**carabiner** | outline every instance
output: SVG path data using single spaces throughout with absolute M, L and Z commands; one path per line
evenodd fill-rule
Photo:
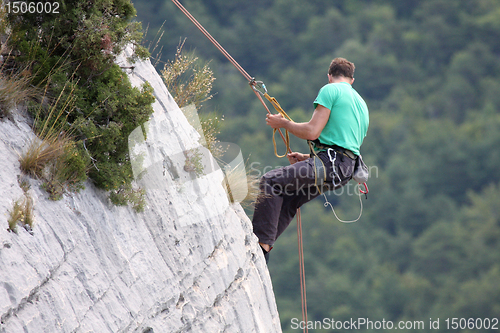
M 367 195 L 369 192 L 367 184 L 366 183 L 360 184 L 362 183 L 358 184 L 359 186 L 359 190 L 361 194 L 364 194 L 366 199 L 367 199 Z M 364 185 L 364 191 L 361 187 L 361 185 Z
M 267 89 L 265 85 L 262 81 L 256 81 L 253 77 L 252 79 L 249 83 L 253 90 L 261 94 L 261 95 L 265 95 L 267 93 Z M 259 88 L 261 89 L 263 90 L 259 90 Z

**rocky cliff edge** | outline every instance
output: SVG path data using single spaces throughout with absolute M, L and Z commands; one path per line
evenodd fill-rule
M 185 151 L 199 146 L 200 137 L 176 105 L 150 61 L 129 64 L 124 56 L 119 59 L 119 65 L 135 67 L 126 70 L 132 83 L 137 86 L 147 81 L 153 86 L 156 99 L 153 115 L 145 128 L 146 132 L 137 132 L 131 143 L 133 150 L 143 160 L 134 166 L 134 171 L 141 176 L 139 183 L 146 188 L 146 207 L 144 213 L 136 213 L 132 208 L 112 206 L 104 192 L 87 182 L 85 189 L 75 194 L 66 194 L 60 201 L 51 201 L 38 180 L 29 178 L 29 193 L 34 201 L 35 224 L 31 233 L 20 227 L 17 234 L 7 230 L 8 213 L 14 202 L 24 195 L 17 178 L 20 174 L 19 155 L 35 136 L 21 112 L 13 112 L 13 120 L 0 121 L 0 332 L 139 332 L 143 333 L 180 332 L 281 332 L 280 324 L 270 277 L 252 229 L 251 223 L 239 204 L 230 204 L 223 186 L 223 172 L 217 168 L 203 176 L 195 177 L 183 168 Z

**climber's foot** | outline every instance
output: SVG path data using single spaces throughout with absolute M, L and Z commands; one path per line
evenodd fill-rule
M 266 265 L 269 261 L 269 252 L 271 251 L 272 247 L 270 245 L 262 243 L 259 243 L 260 246 L 263 252 L 266 261 Z

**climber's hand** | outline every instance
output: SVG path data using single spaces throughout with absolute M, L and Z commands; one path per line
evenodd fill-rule
M 291 165 L 292 164 L 305 160 L 309 158 L 311 156 L 308 154 L 304 154 L 297 152 L 293 152 L 286 155 Z
M 282 128 L 284 128 L 289 120 L 285 119 L 281 114 L 267 114 L 266 119 L 266 124 L 275 129 Z

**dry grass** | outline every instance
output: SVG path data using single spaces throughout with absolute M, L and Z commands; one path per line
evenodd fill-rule
M 184 43 L 183 41 L 178 47 L 173 61 L 169 61 L 161 72 L 163 79 L 168 90 L 180 108 L 193 103 L 198 110 L 201 106 L 201 103 L 212 98 L 211 91 L 213 82 L 215 78 L 211 69 L 209 68 L 208 63 L 201 66 L 197 65 L 198 58 L 192 53 L 184 54 L 182 50 Z
M 10 115 L 10 110 L 34 97 L 36 94 L 34 88 L 31 88 L 29 84 L 31 80 L 31 73 L 26 69 L 10 74 L 5 74 L 3 66 L 0 69 L 0 118 L 5 117 Z
M 24 224 L 28 226 L 32 229 L 34 224 L 34 217 L 33 208 L 34 210 L 33 202 L 32 198 L 28 195 L 26 195 L 25 198 L 23 210 L 24 214 L 24 218 L 22 221 Z
M 24 103 L 35 96 L 37 92 L 35 88 L 30 86 L 32 74 L 28 66 L 20 68 L 12 68 L 12 59 L 14 56 L 13 52 L 7 47 L 7 43 L 10 37 L 6 30 L 8 30 L 5 9 L 2 5 L 0 8 L 0 36 L 6 36 L 6 41 L 0 45 L 0 118 L 10 116 L 10 111 L 17 106 Z
M 75 142 L 64 131 L 59 134 L 53 133 L 46 136 L 42 139 L 34 138 L 19 159 L 22 172 L 32 177 L 35 177 L 43 180 L 43 187 L 49 195 L 50 200 L 59 200 L 66 189 L 73 191 L 77 191 L 82 187 L 75 170 L 72 165 L 68 164 L 68 156 L 72 154 L 75 150 Z
M 64 154 L 67 147 L 73 144 L 70 138 L 66 137 L 64 134 L 58 135 L 55 132 L 50 134 L 41 139 L 35 138 L 31 141 L 26 151 L 20 156 L 20 164 L 22 172 L 34 177 L 43 177 L 45 168 L 49 165 L 49 163 L 55 162 Z
M 70 187 L 78 182 L 74 173 L 72 166 L 67 164 L 67 157 L 73 153 L 75 149 L 75 143 L 71 136 L 71 133 L 62 130 L 61 119 L 67 116 L 72 110 L 74 105 L 75 99 L 71 94 L 64 100 L 62 100 L 64 89 L 48 111 L 48 115 L 44 117 L 36 117 L 34 127 L 37 136 L 29 142 L 27 149 L 21 154 L 19 159 L 21 169 L 24 174 L 45 180 L 43 186 L 50 195 L 50 199 L 57 200 L 61 197 L 66 187 Z M 37 114 L 43 114 L 40 109 L 45 106 L 41 105 Z M 45 99 L 45 95 L 41 98 Z M 57 105 L 61 105 L 60 109 Z
M 166 22 L 165 20 L 159 28 L 154 38 L 153 39 L 146 48 L 147 48 L 151 55 L 152 56 L 150 56 L 153 61 L 153 66 L 156 68 L 159 63 L 163 61 L 161 61 L 163 47 L 163 43 L 161 43 L 161 39 L 162 39 L 165 32 L 164 27 L 164 26 Z M 149 28 L 149 23 L 142 35 L 147 36 Z M 158 49 L 159 45 L 161 47 Z
M 23 204 L 20 198 L 19 200 L 18 200 L 14 202 L 12 210 L 9 211 L 8 226 L 9 226 L 8 230 L 14 232 L 16 232 L 18 222 L 22 219 L 23 213 Z
M 62 100 L 64 89 L 59 96 L 48 110 L 48 116 L 43 117 L 37 116 L 34 123 L 34 130 L 37 136 L 30 141 L 26 150 L 21 154 L 19 159 L 21 171 L 29 176 L 39 178 L 44 181 L 43 187 L 49 194 L 51 200 L 57 200 L 61 198 L 65 188 L 71 187 L 74 184 L 78 183 L 78 179 L 74 174 L 74 170 L 71 165 L 67 165 L 67 158 L 75 149 L 75 143 L 71 136 L 71 134 L 63 130 L 60 119 L 66 117 L 72 111 L 75 99 L 72 95 L 64 100 Z M 43 114 L 42 108 L 46 107 L 41 103 L 37 112 L 38 115 Z M 45 94 L 47 93 L 47 88 L 41 100 L 46 100 Z M 56 107 L 61 104 L 60 110 Z
M 220 141 L 217 137 L 218 134 L 220 134 L 220 130 L 222 126 L 223 116 L 219 116 L 215 114 L 210 114 L 208 115 L 202 115 L 200 121 L 201 125 L 206 146 L 210 151 L 215 159 L 218 160 L 225 154 L 227 149 L 223 147 L 220 143 Z
M 25 193 L 24 199 L 20 199 L 14 202 L 12 210 L 9 211 L 8 226 L 9 226 L 8 230 L 13 232 L 17 232 L 17 226 L 20 224 L 30 231 L 33 227 L 34 223 L 33 201 L 29 195 Z
M 65 154 L 66 151 L 74 145 L 68 133 L 62 130 L 61 125 L 57 125 L 64 113 L 66 116 L 72 111 L 75 101 L 75 97 L 67 97 L 66 100 L 61 100 L 66 88 L 66 86 L 50 108 L 47 116 L 42 118 L 38 116 L 35 119 L 34 129 L 37 134 L 38 138 L 33 139 L 30 143 L 27 150 L 20 156 L 21 169 L 23 172 L 32 176 L 42 177 L 45 168 L 49 162 L 56 161 Z M 42 114 L 41 109 L 44 106 L 40 105 L 40 108 L 37 113 L 38 115 Z M 42 100 L 45 99 L 46 89 Z M 58 109 L 58 105 L 62 106 Z
M 224 188 L 228 194 L 229 202 L 234 203 L 239 202 L 245 208 L 251 207 L 256 201 L 260 192 L 259 187 L 259 183 L 260 179 L 256 175 L 250 174 L 242 164 L 240 164 L 232 168 L 225 167 L 225 177 L 223 183 Z
M 178 47 L 173 61 L 169 61 L 161 72 L 163 79 L 168 90 L 172 95 L 178 106 L 182 109 L 191 125 L 195 127 L 203 136 L 205 142 L 203 143 L 217 160 L 226 152 L 221 147 L 217 138 L 224 118 L 214 113 L 206 114 L 198 114 L 197 111 L 201 108 L 202 103 L 212 98 L 211 92 L 213 82 L 215 78 L 207 63 L 202 66 L 198 65 L 198 58 L 192 53 L 184 54 L 182 50 L 184 42 L 181 42 Z M 200 118 L 199 124 L 195 124 L 191 118 L 195 116 Z M 190 105 L 194 105 L 195 115 L 191 113 Z M 196 128 L 201 124 L 201 129 Z

